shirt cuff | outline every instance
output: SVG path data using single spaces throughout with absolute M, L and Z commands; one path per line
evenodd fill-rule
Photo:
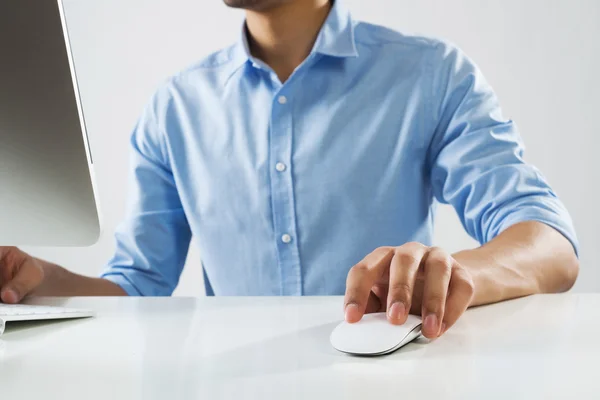
M 553 228 L 564 236 L 571 243 L 578 258 L 580 254 L 579 243 L 573 226 L 570 217 L 558 214 L 548 210 L 531 207 L 527 207 L 529 208 L 520 210 L 505 217 L 496 230 L 494 237 L 498 235 L 510 227 L 522 222 L 529 222 L 534 221 L 543 223 Z M 488 238 L 490 241 L 492 238 Z
M 141 292 L 130 282 L 128 278 L 121 274 L 110 273 L 106 273 L 102 275 L 101 274 L 101 278 L 105 279 L 114 283 L 121 287 L 127 294 L 129 296 L 142 296 Z

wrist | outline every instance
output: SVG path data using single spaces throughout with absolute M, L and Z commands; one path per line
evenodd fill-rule
M 462 251 L 453 255 L 456 261 L 464 267 L 470 273 L 473 280 L 475 290 L 471 306 L 485 305 L 534 294 L 539 293 L 539 284 L 534 276 L 528 276 L 518 269 L 517 265 L 508 259 L 504 260 L 497 254 L 484 247 Z
M 486 260 L 487 256 L 481 253 L 481 248 L 476 249 L 464 250 L 453 254 L 454 259 L 469 272 L 473 280 L 474 288 L 474 294 L 471 302 L 470 307 L 489 303 L 493 301 L 492 298 L 501 298 L 500 289 L 496 286 L 488 287 L 489 278 L 490 272 L 496 268 L 493 264 L 492 260 Z

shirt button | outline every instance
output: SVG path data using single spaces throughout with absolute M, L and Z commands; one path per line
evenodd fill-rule
M 286 244 L 289 244 L 292 240 L 291 236 L 288 234 L 283 234 L 281 238 L 282 242 Z
M 275 167 L 278 172 L 284 172 L 286 169 L 287 168 L 285 164 L 280 162 L 278 163 L 277 163 Z
M 279 104 L 284 105 L 287 103 L 287 98 L 284 96 L 280 96 L 278 99 Z

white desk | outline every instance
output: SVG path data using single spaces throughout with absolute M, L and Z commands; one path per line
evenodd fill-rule
M 383 358 L 357 358 L 339 353 L 330 347 L 329 334 L 342 317 L 341 298 L 220 298 L 196 299 L 179 298 L 69 299 L 41 299 L 36 302 L 97 309 L 99 315 L 95 319 L 54 323 L 30 323 L 10 326 L 0 341 L 0 399 L 125 399 L 129 400 L 228 399 L 420 399 L 600 399 L 600 295 L 560 295 L 532 297 L 469 311 L 455 328 L 442 338 L 428 344 L 423 339 Z

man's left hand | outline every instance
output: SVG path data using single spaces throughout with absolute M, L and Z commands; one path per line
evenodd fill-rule
M 401 325 L 405 323 L 409 312 L 413 314 L 421 315 L 423 319 L 422 334 L 431 339 L 441 336 L 452 326 L 471 304 L 474 293 L 474 284 L 470 273 L 449 254 L 439 248 L 426 246 L 419 243 L 408 243 L 399 247 L 384 247 L 376 249 L 351 269 L 348 275 L 346 293 L 344 304 L 346 321 L 352 323 L 358 322 L 365 313 L 386 312 L 390 323 Z

